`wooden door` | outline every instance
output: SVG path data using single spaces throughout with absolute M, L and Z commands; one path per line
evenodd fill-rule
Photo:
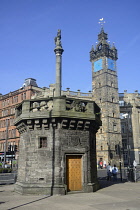
M 66 166 L 67 170 L 67 187 L 68 191 L 78 191 L 82 190 L 82 167 L 81 163 L 82 157 L 81 155 L 69 155 L 71 156 L 67 156 L 67 168 Z

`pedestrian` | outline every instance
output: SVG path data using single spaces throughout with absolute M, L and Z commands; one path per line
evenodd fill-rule
M 102 159 L 99 163 L 100 167 L 101 170 L 103 168 L 103 164 Z
M 111 181 L 112 172 L 112 168 L 110 164 L 110 162 L 107 166 L 107 180 L 110 181 Z
M 118 169 L 114 163 L 114 167 L 112 167 L 112 169 L 113 181 L 117 181 L 117 177 Z
M 105 169 L 106 167 L 106 163 L 105 159 L 103 163 L 104 167 Z
M 136 168 L 137 167 L 137 163 L 134 159 L 133 163 L 133 167 Z

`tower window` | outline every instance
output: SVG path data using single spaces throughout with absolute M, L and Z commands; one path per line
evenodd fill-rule
M 47 137 L 40 137 L 39 142 L 39 148 L 46 148 L 47 146 Z
M 116 131 L 117 131 L 117 125 L 115 123 L 113 126 L 113 130 Z
M 100 86 L 98 87 L 101 87 L 101 83 L 97 84 Z

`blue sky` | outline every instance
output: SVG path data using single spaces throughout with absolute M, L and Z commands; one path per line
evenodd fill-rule
M 0 85 L 0 93 L 4 94 L 19 89 L 22 85 L 25 79 L 31 77 L 36 79 L 39 87 L 49 86 L 49 84 L 55 83 L 55 69 L 54 38 L 57 34 L 57 30 L 61 28 L 62 44 L 64 51 L 62 61 L 62 89 L 65 90 L 68 86 L 71 90 L 76 91 L 79 89 L 83 92 L 88 92 L 91 88 L 92 75 L 91 70 L 91 64 L 89 60 L 89 53 L 91 46 L 96 44 L 97 36 L 100 31 L 100 27 L 98 23 L 99 19 L 103 17 L 106 22 L 104 29 L 108 34 L 108 39 L 111 43 L 115 42 L 115 45 L 118 50 L 118 59 L 117 63 L 119 87 L 119 92 L 126 90 L 129 92 L 140 91 L 139 85 L 140 71 L 140 1 L 138 0 L 80 0 L 0 0 Z

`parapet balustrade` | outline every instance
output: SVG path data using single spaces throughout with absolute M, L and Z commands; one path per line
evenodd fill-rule
M 98 107 L 95 103 L 88 100 L 77 99 L 73 98 L 61 97 L 62 101 L 59 100 L 61 110 L 61 105 L 63 107 L 61 111 L 76 112 L 81 112 L 86 113 L 97 114 L 97 116 L 95 117 L 99 118 L 100 116 L 100 111 Z M 24 113 L 31 112 L 42 112 L 47 111 L 47 112 L 55 110 L 54 111 L 58 110 L 56 105 L 54 109 L 54 100 L 57 100 L 57 98 L 48 98 L 46 99 L 35 99 L 27 100 L 21 103 L 16 109 L 16 117 L 17 117 Z M 55 102 L 56 104 L 56 101 Z M 59 104 L 58 105 L 59 107 Z
M 53 108 L 53 99 L 48 98 L 48 99 L 39 100 L 39 99 L 27 101 L 25 101 L 18 106 L 16 108 L 16 117 L 20 116 L 23 112 L 31 112 L 42 111 L 46 110 L 51 111 Z
M 92 92 L 90 91 L 87 93 L 80 92 L 80 89 L 78 92 L 74 91 L 70 91 L 70 88 L 67 88 L 67 91 L 62 90 L 61 93 L 62 96 L 70 97 L 75 98 L 91 99 L 92 99 Z M 38 98 L 53 97 L 54 97 L 55 93 L 55 89 L 51 89 L 47 88 L 42 91 L 34 94 L 36 95 L 32 96 L 32 99 Z

